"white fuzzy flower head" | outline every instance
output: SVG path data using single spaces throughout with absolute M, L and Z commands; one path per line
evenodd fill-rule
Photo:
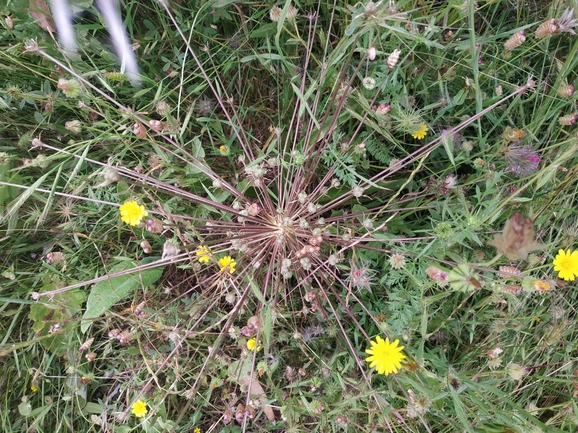
M 362 196 L 364 191 L 364 189 L 360 186 L 355 186 L 352 190 L 353 195 L 358 198 Z
M 371 61 L 375 60 L 377 52 L 377 51 L 374 45 L 368 49 L 367 54 L 368 59 Z
M 375 88 L 376 83 L 375 79 L 374 79 L 370 77 L 365 77 L 362 82 L 363 86 L 368 90 L 371 90 Z
M 278 22 L 281 16 L 282 10 L 282 9 L 276 6 L 274 6 L 270 11 L 270 17 L 271 21 L 276 22 Z

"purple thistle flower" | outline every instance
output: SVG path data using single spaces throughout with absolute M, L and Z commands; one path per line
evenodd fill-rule
M 507 171 L 511 172 L 519 177 L 524 177 L 531 174 L 537 170 L 541 159 L 539 151 L 533 149 L 529 146 L 510 145 L 505 148 L 503 152 L 508 167 Z

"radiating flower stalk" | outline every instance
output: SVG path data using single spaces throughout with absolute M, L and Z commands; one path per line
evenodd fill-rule
M 368 77 L 360 83 L 355 73 L 361 68 L 350 61 L 328 66 L 334 72 L 347 71 L 348 77 L 333 91 L 324 71 L 318 79 L 327 86 L 306 101 L 296 98 L 284 125 L 271 125 L 268 146 L 256 145 L 243 128 L 232 128 L 233 140 L 228 144 L 216 143 L 213 147 L 214 159 L 197 157 L 167 134 L 163 122 L 137 114 L 40 49 L 39 53 L 75 78 L 60 80 L 58 86 L 69 98 L 77 97 L 83 88 L 97 93 L 117 107 L 123 118 L 128 115 L 134 140 L 148 142 L 196 175 L 202 188 L 182 187 L 150 172 L 130 168 L 129 161 L 114 168 L 116 176 L 133 184 L 135 197 L 119 205 L 120 219 L 128 225 L 124 230 L 138 232 L 145 238 L 166 241 L 161 261 L 137 268 L 192 263 L 196 278 L 187 291 L 200 293 L 202 301 L 193 313 L 203 315 L 222 299 L 232 300 L 234 307 L 220 324 L 219 335 L 226 335 L 236 319 L 239 310 L 281 309 L 288 305 L 295 310 L 319 311 L 323 317 L 336 317 L 358 323 L 343 296 L 345 292 L 365 310 L 360 298 L 364 290 L 371 291 L 376 274 L 371 261 L 363 259 L 365 251 L 377 251 L 387 257 L 392 268 L 401 272 L 410 260 L 381 241 L 388 217 L 400 211 L 374 201 L 372 195 L 378 194 L 399 206 L 416 198 L 384 187 L 384 181 L 393 179 L 404 168 L 411 172 L 413 164 L 441 145 L 445 136 L 452 136 L 509 99 L 536 86 L 531 81 L 433 140 L 429 125 L 420 116 L 410 113 L 396 119 L 390 104 L 379 102 L 378 92 L 350 135 L 343 137 L 338 123 L 348 103 L 354 101 L 362 87 L 374 91 L 378 84 L 374 78 Z M 373 117 L 394 117 L 396 131 L 424 142 L 393 165 L 367 177 L 355 176 L 345 179 L 342 169 L 343 161 L 359 156 L 361 131 L 372 131 L 366 120 Z M 398 339 L 393 342 L 376 337 L 367 351 L 367 362 L 381 374 L 398 373 L 404 358 Z M 213 109 L 231 125 L 243 125 L 225 85 L 217 87 L 183 34 L 183 43 L 214 95 L 217 106 Z M 431 265 L 426 274 L 440 286 L 451 285 L 455 290 L 467 292 L 479 288 L 477 274 L 466 265 L 460 265 L 450 273 Z M 540 162 L 539 155 L 526 148 L 512 146 L 508 149 L 513 173 L 524 175 Z M 344 327 L 338 326 L 344 340 L 362 372 L 364 365 Z M 403 68 L 400 49 L 395 49 L 384 62 L 388 69 Z M 302 95 L 308 94 L 309 79 L 304 75 L 295 77 L 294 84 Z M 314 52 L 315 21 L 309 21 L 310 34 L 305 42 L 308 52 Z M 147 415 L 147 404 L 139 400 L 131 408 L 136 418 Z M 83 156 L 82 160 L 105 171 L 113 168 L 110 164 Z M 157 245 L 139 240 L 144 253 L 161 255 Z M 248 351 L 260 350 L 258 333 L 247 341 Z M 79 158 L 66 149 L 45 145 L 46 150 Z M 288 20 L 297 19 L 297 10 L 290 6 L 284 17 Z M 281 11 L 273 7 L 270 17 L 273 22 L 281 19 Z M 92 280 L 60 289 L 58 293 L 97 281 Z M 563 262 L 560 268 L 566 277 L 573 268 Z M 506 49 L 516 49 L 519 39 L 506 44 Z M 169 106 L 156 104 L 157 111 L 169 112 Z M 302 66 L 306 71 L 313 59 L 306 57 Z M 360 326 L 360 334 L 370 341 L 368 331 Z M 365 19 L 372 20 L 373 12 L 366 8 Z M 332 92 L 328 103 L 322 99 L 324 92 Z M 96 107 L 84 107 L 102 116 Z M 376 58 L 370 46 L 368 59 Z M 249 333 L 258 332 L 259 327 L 253 327 Z M 37 296 L 49 296 L 55 293 L 47 292 Z M 166 8 L 169 18 L 174 22 L 171 12 Z M 453 189 L 456 179 L 447 184 Z M 192 388 L 201 386 L 197 379 Z

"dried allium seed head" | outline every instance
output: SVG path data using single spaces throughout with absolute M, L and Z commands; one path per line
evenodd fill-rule
M 395 67 L 399 60 L 401 52 L 401 50 L 397 49 L 395 49 L 388 57 L 386 61 L 386 63 L 389 69 L 393 69 Z
M 520 46 L 524 43 L 526 38 L 525 36 L 525 32 L 524 30 L 520 30 L 512 35 L 504 44 L 504 46 L 505 50 L 510 51 L 511 51 Z
M 563 126 L 567 126 L 574 125 L 578 119 L 578 114 L 570 114 L 563 116 L 559 117 L 558 122 L 559 124 Z
M 558 31 L 558 27 L 557 23 L 555 19 L 551 19 L 544 22 L 536 29 L 535 33 L 535 37 L 538 39 L 549 36 L 557 32 Z
M 557 92 L 558 96 L 559 96 L 563 98 L 569 98 L 573 96 L 575 89 L 576 88 L 572 85 L 564 85 L 559 88 Z

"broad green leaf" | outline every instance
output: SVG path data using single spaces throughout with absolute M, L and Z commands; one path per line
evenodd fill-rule
M 81 330 L 83 334 L 88 330 L 92 322 L 85 319 L 90 319 L 95 318 L 105 313 L 118 302 L 127 296 L 130 292 L 136 288 L 149 286 L 158 280 L 162 274 L 164 266 L 156 268 L 114 277 L 96 284 L 92 289 L 88 298 L 86 309 L 81 326 Z M 138 265 L 133 261 L 124 261 L 113 267 L 110 271 L 114 273 L 134 268 Z

